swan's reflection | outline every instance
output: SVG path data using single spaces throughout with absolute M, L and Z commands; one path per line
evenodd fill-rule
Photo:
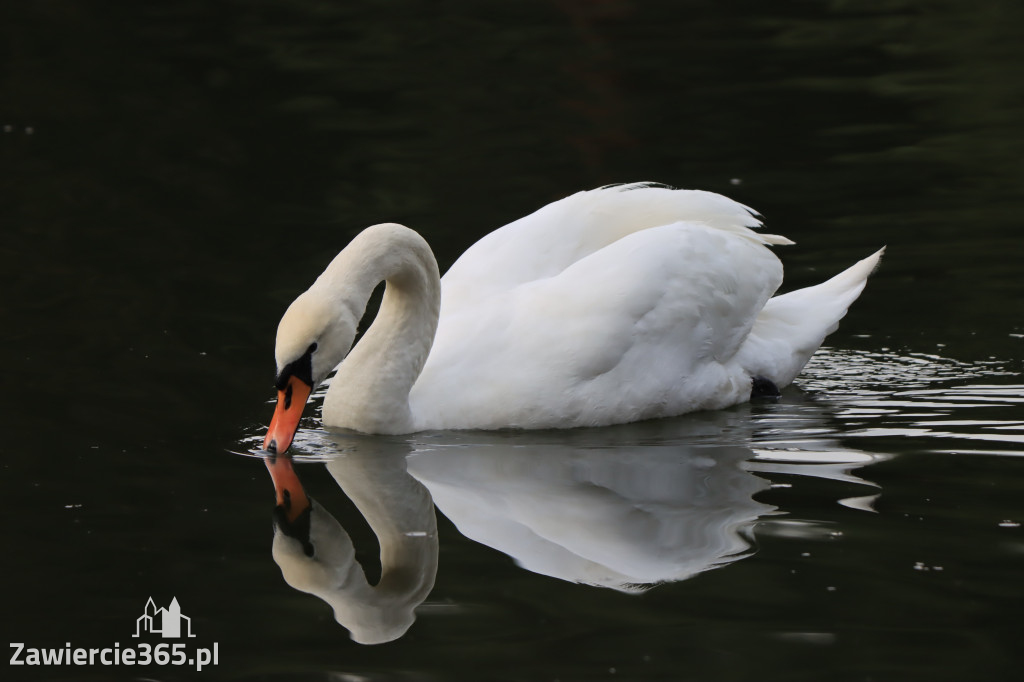
M 768 487 L 768 482 L 742 469 L 742 463 L 753 454 L 747 448 L 704 445 L 642 445 L 610 447 L 605 443 L 567 445 L 554 442 L 525 447 L 513 441 L 494 440 L 478 447 L 442 448 L 418 453 L 409 460 L 411 473 L 428 487 L 439 509 L 468 537 L 511 556 L 525 569 L 568 581 L 634 592 L 661 582 L 676 581 L 745 556 L 751 547 L 749 530 L 755 519 L 774 508 L 753 500 L 755 494 Z
M 357 642 L 374 643 L 397 639 L 413 624 L 415 608 L 426 599 L 435 579 L 439 555 L 434 504 L 469 538 L 503 552 L 530 571 L 569 581 L 635 593 L 663 582 L 679 581 L 750 555 L 754 523 L 776 508 L 753 498 L 771 485 L 763 475 L 775 472 L 866 483 L 849 472 L 876 459 L 867 453 L 849 451 L 822 437 L 822 412 L 796 403 L 789 415 L 773 415 L 772 427 L 792 435 L 807 434 L 800 443 L 810 455 L 822 454 L 818 467 L 789 447 L 780 452 L 754 448 L 757 423 L 747 408 L 613 428 L 549 432 L 446 432 L 394 438 L 325 432 L 306 432 L 297 449 L 315 453 L 369 523 L 381 546 L 382 579 L 372 587 L 357 562 L 350 538 L 339 522 L 313 501 L 302 512 L 305 496 L 287 458 L 267 461 L 279 495 L 273 555 L 290 585 L 325 600 Z
M 422 603 L 433 587 L 438 561 L 438 544 L 435 514 L 429 493 L 406 469 L 407 448 L 382 445 L 376 449 L 353 449 L 327 462 L 327 469 L 368 522 L 379 541 L 382 573 L 378 584 L 371 585 L 356 558 L 352 541 L 342 525 L 318 503 L 307 498 L 288 457 L 267 458 L 267 465 L 275 484 L 278 505 L 275 511 L 275 531 L 272 554 L 288 585 L 321 598 L 333 608 L 336 621 L 348 629 L 356 643 L 371 644 L 387 642 L 402 636 L 415 621 L 414 609 Z

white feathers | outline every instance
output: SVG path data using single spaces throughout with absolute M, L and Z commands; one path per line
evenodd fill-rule
M 880 253 L 819 286 L 769 300 L 782 281 L 782 265 L 766 245 L 792 243 L 783 237 L 755 232 L 760 223 L 751 210 L 718 194 L 634 184 L 581 192 L 551 204 L 488 235 L 469 248 L 441 280 L 440 313 L 437 317 L 436 265 L 426 261 L 420 241 L 398 225 L 362 234 L 336 259 L 309 293 L 346 302 L 341 308 L 362 309 L 373 283 L 384 279 L 402 294 L 389 305 L 387 293 L 376 323 L 341 366 L 324 403 L 324 423 L 372 433 L 458 428 L 533 428 L 607 425 L 723 407 L 749 399 L 752 375 L 761 375 L 781 386 L 789 383 L 859 294 Z M 295 339 L 282 322 L 277 344 L 301 349 L 317 339 Z M 330 345 L 343 346 L 352 339 L 342 339 Z
M 780 388 L 791 383 L 826 337 L 837 329 L 840 320 L 863 290 L 868 277 L 878 266 L 885 249 L 884 248 L 823 283 L 772 298 L 758 316 L 755 324 L 736 359 L 749 373 L 771 378 Z

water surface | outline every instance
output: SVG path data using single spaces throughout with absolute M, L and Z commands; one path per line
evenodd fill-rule
M 0 89 L 0 254 L 5 262 L 0 342 L 5 363 L 2 487 L 9 539 L 2 560 L 6 640 L 41 647 L 127 647 L 148 598 L 163 606 L 176 596 L 202 646 L 220 646 L 217 667 L 11 667 L 4 679 L 378 679 L 1007 680 L 1019 677 L 1024 455 L 1024 304 L 1020 262 L 1024 137 L 1019 2 L 878 1 L 865 3 L 647 2 L 250 3 L 140 2 L 125 6 L 56 0 L 6 7 Z M 887 244 L 884 262 L 825 349 L 780 400 L 659 422 L 580 432 L 415 435 L 404 439 L 355 438 L 321 430 L 312 410 L 296 448 L 301 483 L 343 526 L 371 583 L 381 574 L 377 542 L 362 512 L 332 472 L 362 453 L 390 452 L 404 478 L 429 491 L 437 526 L 433 584 L 406 633 L 386 645 L 357 645 L 322 600 L 289 587 L 272 555 L 274 491 L 263 460 L 250 456 L 271 413 L 274 328 L 285 306 L 359 229 L 379 221 L 402 221 L 427 236 L 443 269 L 484 233 L 569 192 L 638 179 L 723 192 L 765 213 L 769 229 L 798 242 L 778 251 L 786 266 L 785 290 L 815 283 Z

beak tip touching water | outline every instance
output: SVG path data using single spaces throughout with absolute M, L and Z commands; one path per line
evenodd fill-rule
M 284 454 L 290 446 L 294 432 L 290 433 L 286 433 L 287 429 L 282 429 L 275 419 L 271 424 L 263 443 L 263 449 L 273 455 L 277 455 Z
M 277 405 L 263 444 L 264 449 L 274 454 L 284 454 L 290 446 L 298 428 L 304 407 L 312 391 L 312 386 L 299 378 L 291 376 L 284 389 L 279 391 Z

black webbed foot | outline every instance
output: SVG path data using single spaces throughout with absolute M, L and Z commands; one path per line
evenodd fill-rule
M 781 395 L 780 390 L 774 382 L 767 378 L 760 376 L 752 377 L 751 400 L 759 399 L 760 400 L 777 400 Z

